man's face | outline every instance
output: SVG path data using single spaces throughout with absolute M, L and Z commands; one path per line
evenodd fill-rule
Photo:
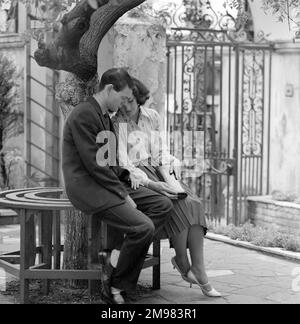
M 108 99 L 109 107 L 109 112 L 113 113 L 118 111 L 121 107 L 128 105 L 128 103 L 133 101 L 134 98 L 132 90 L 128 86 L 119 92 L 116 91 L 112 88 L 109 93 Z

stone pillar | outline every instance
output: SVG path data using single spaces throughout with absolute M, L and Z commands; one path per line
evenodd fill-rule
M 279 43 L 275 45 L 275 53 L 273 54 L 272 71 L 271 115 L 270 158 L 271 162 L 270 167 L 270 181 L 271 191 L 275 190 L 279 190 L 285 193 L 290 192 L 300 195 L 300 168 L 299 164 L 300 156 L 300 142 L 299 144 L 300 130 L 299 126 L 300 118 L 300 113 L 299 109 L 300 103 L 300 76 L 296 71 L 300 71 L 300 43 L 293 44 L 289 43 Z
M 156 110 L 163 116 L 165 116 L 166 75 L 167 70 L 166 66 L 167 62 L 166 57 L 166 33 L 165 29 L 160 23 L 155 20 L 149 20 L 139 18 L 130 18 L 126 16 L 120 19 L 111 30 L 103 41 L 99 49 L 99 75 L 101 76 L 104 71 L 112 67 L 127 67 L 130 74 L 144 82 L 151 91 L 151 98 L 147 104 L 147 106 Z M 112 53 L 106 56 L 105 53 Z

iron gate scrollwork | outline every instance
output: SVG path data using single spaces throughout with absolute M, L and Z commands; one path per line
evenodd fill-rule
M 167 96 L 167 126 L 170 136 L 170 152 L 183 161 L 183 177 L 190 187 L 203 199 L 207 217 L 213 221 L 239 224 L 246 221 L 246 196 L 251 195 L 260 195 L 268 192 L 269 130 L 271 72 L 272 46 L 268 44 L 241 43 L 233 40 L 229 32 L 221 30 L 180 28 L 173 28 L 167 42 L 168 69 Z

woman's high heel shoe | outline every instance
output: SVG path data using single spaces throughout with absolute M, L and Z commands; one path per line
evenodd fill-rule
M 196 277 L 192 270 L 190 270 L 187 274 L 187 278 L 192 281 L 196 282 L 196 283 L 201 289 L 203 294 L 207 296 L 208 297 L 222 297 L 222 295 L 216 290 L 212 287 L 211 286 L 209 283 L 205 284 L 200 284 L 200 283 Z M 192 282 L 191 285 L 192 287 Z
M 171 262 L 173 266 L 174 270 L 176 268 L 177 270 L 180 274 L 183 279 L 184 280 L 192 285 L 193 284 L 198 284 L 198 282 L 193 280 L 190 278 L 188 278 L 187 274 L 182 272 L 178 265 L 177 264 L 175 260 L 175 258 L 174 256 L 171 260 Z

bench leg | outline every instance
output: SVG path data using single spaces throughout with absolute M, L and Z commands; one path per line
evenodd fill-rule
M 154 240 L 153 245 L 153 256 L 158 258 L 159 261 L 157 265 L 153 266 L 153 279 L 152 286 L 153 290 L 159 290 L 160 288 L 160 275 L 161 271 L 160 266 L 160 254 L 161 246 L 159 238 L 158 240 Z
M 39 234 L 40 236 L 40 241 L 42 248 L 42 255 L 40 263 L 45 263 L 45 269 L 51 269 L 52 265 L 52 233 L 51 231 L 53 222 L 52 217 L 52 212 L 46 211 L 42 211 L 40 215 L 41 215 Z M 46 279 L 42 281 L 42 291 L 44 295 L 48 295 L 49 294 L 50 284 L 50 280 Z
M 28 304 L 29 300 L 28 298 L 29 292 L 29 280 L 22 278 L 22 276 L 20 276 L 20 303 L 23 304 Z
M 58 211 L 54 211 L 53 214 L 53 235 L 54 255 L 54 269 L 60 269 L 61 265 L 61 240 L 60 217 L 60 212 Z
M 100 219 L 94 215 L 89 216 L 88 229 L 88 267 L 91 268 L 93 264 L 97 264 L 99 263 L 99 259 L 98 255 L 100 250 L 101 250 L 101 235 L 102 227 Z M 98 292 L 100 291 L 101 284 L 100 281 L 94 280 L 89 280 L 88 285 L 89 294 L 93 296 L 94 295 Z
M 20 225 L 21 229 L 20 238 L 20 300 L 21 304 L 27 304 L 29 301 L 29 280 L 25 278 L 25 272 L 30 266 L 34 265 L 34 259 L 36 250 L 35 243 L 35 237 L 34 214 L 30 211 L 20 210 Z

